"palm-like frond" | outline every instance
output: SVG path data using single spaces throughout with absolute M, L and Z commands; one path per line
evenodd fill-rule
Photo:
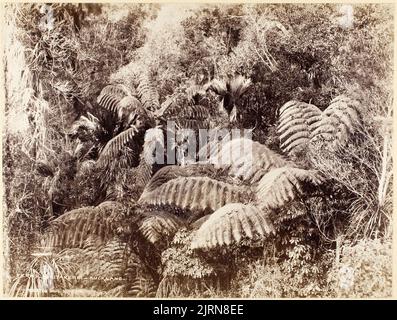
M 213 211 L 223 206 L 224 204 L 232 202 L 247 202 L 254 197 L 248 187 L 241 187 L 219 181 L 205 177 L 180 177 L 171 180 L 163 184 L 150 192 L 144 191 L 138 203 L 156 205 L 171 205 L 182 209 L 201 210 L 205 210 L 209 209 Z
M 272 170 L 260 179 L 257 189 L 257 195 L 260 206 L 264 208 L 275 209 L 283 207 L 288 203 L 305 195 L 308 188 L 311 187 L 317 187 L 325 182 L 325 178 L 318 172 L 314 170 L 308 170 L 290 167 L 283 167 Z
M 289 101 L 280 108 L 280 115 L 279 124 L 277 129 L 280 136 L 281 148 L 285 153 L 292 155 L 304 151 L 311 138 L 312 126 L 321 119 L 321 110 L 313 105 L 296 101 Z
M 149 212 L 144 214 L 144 218 L 140 223 L 139 229 L 147 240 L 152 243 L 155 243 L 165 238 L 173 236 L 181 227 L 185 225 L 184 221 L 176 216 L 167 212 L 163 211 L 156 211 L 154 212 Z
M 85 207 L 69 211 L 52 221 L 43 241 L 46 246 L 53 247 L 81 247 L 89 236 L 95 235 L 104 242 L 114 236 L 118 228 L 120 228 L 124 217 L 128 214 L 128 210 L 124 206 L 117 202 L 111 201 L 107 201 L 95 207 Z
M 225 109 L 229 116 L 231 121 L 236 120 L 237 114 L 237 110 L 236 103 L 246 91 L 247 91 L 251 84 L 251 80 L 244 77 L 240 75 L 226 80 L 221 80 L 215 79 L 210 82 L 207 86 L 207 90 L 211 90 L 221 97 L 222 105 L 224 109 Z
M 268 235 L 276 231 L 268 217 L 268 212 L 264 211 L 253 205 L 245 205 L 241 203 L 229 203 L 217 210 L 204 222 L 195 235 L 191 245 L 193 249 L 213 248 L 213 247 L 225 245 L 229 245 L 233 242 L 238 243 L 243 237 L 252 238 L 256 235 L 261 236 Z
M 247 90 L 250 86 L 251 84 L 251 80 L 244 77 L 240 75 L 239 75 L 231 79 L 225 83 L 228 88 L 228 91 L 230 91 L 231 95 L 236 99 L 240 98 Z

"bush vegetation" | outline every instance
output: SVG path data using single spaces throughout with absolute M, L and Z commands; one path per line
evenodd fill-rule
M 99 4 L 11 4 L 6 6 L 5 65 L 5 128 L 3 134 L 4 219 L 6 228 L 7 294 L 21 296 L 118 296 L 263 297 L 384 297 L 391 295 L 392 161 L 391 157 L 393 5 L 368 4 L 349 6 L 332 4 L 298 5 L 288 4 L 164 6 L 137 4 L 121 5 Z M 167 120 L 175 120 L 179 126 L 193 128 L 252 128 L 254 171 L 208 164 L 192 165 L 182 155 L 175 166 L 153 164 L 144 155 L 160 142 Z M 52 269 L 55 282 L 45 285 L 43 278 Z M 220 152 L 228 152 L 235 142 L 231 141 Z M 285 115 L 293 113 L 299 127 Z M 178 153 L 181 149 L 180 140 L 173 146 Z

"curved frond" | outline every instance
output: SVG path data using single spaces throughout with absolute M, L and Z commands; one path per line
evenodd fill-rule
M 240 138 L 229 141 L 220 146 L 220 151 L 211 157 L 210 162 L 214 164 L 216 168 L 227 168 L 230 175 L 255 184 L 264 174 L 273 169 L 287 165 L 289 162 L 282 157 L 265 146 L 255 141 L 245 138 Z
M 157 171 L 148 184 L 145 189 L 145 192 L 151 192 L 165 183 L 171 180 L 181 177 L 185 177 L 212 176 L 216 176 L 218 172 L 212 165 L 198 165 L 192 164 L 194 165 L 178 166 L 176 165 L 166 166 Z
M 99 166 L 107 166 L 110 162 L 114 161 L 117 156 L 124 146 L 131 142 L 136 137 L 138 133 L 138 129 L 134 126 L 133 126 L 122 132 L 113 138 L 109 141 L 107 143 L 101 152 L 98 161 Z
M 97 236 L 104 242 L 114 236 L 118 229 L 121 225 L 122 219 L 126 216 L 127 212 L 126 208 L 118 202 L 110 201 L 106 201 L 95 207 L 86 207 L 75 209 L 65 213 L 52 221 L 43 241 L 46 246 L 55 247 L 81 247 L 89 236 L 93 235 Z
M 328 108 L 324 110 L 321 120 L 313 127 L 312 138 L 315 142 L 317 140 L 326 141 L 336 141 L 341 144 L 345 144 L 361 123 L 359 111 L 359 102 L 344 96 L 339 96 L 332 100 L 332 101 Z
M 139 229 L 147 240 L 152 243 L 155 243 L 167 237 L 173 236 L 181 227 L 185 225 L 184 221 L 176 216 L 172 214 L 162 211 L 158 211 L 156 212 L 149 212 L 144 214 L 144 217 L 140 224 Z
M 303 196 L 310 187 L 317 187 L 325 182 L 325 178 L 318 172 L 314 170 L 308 170 L 290 167 L 281 167 L 273 170 L 263 176 L 258 185 L 257 192 L 258 201 L 261 207 L 272 209 L 276 209 L 282 207 L 288 203 Z
M 229 90 L 232 96 L 236 99 L 237 99 L 243 95 L 251 85 L 251 80 L 244 77 L 240 75 L 238 75 L 232 79 L 227 82 L 227 87 L 229 87 Z
M 109 85 L 105 87 L 104 87 L 101 92 L 97 99 L 98 104 L 105 109 L 112 112 L 116 114 L 118 114 L 117 104 L 125 97 L 128 95 L 128 92 L 124 86 L 120 85 Z
M 281 148 L 285 153 L 292 155 L 304 151 L 310 140 L 313 126 L 317 122 L 321 120 L 321 110 L 313 105 L 296 101 L 289 101 L 280 108 L 280 113 L 279 124 L 277 130 L 280 136 Z
M 166 182 L 155 189 L 149 192 L 145 189 L 138 203 L 156 205 L 171 205 L 182 209 L 201 210 L 209 209 L 213 211 L 223 206 L 224 204 L 232 202 L 248 202 L 253 196 L 248 187 L 242 187 L 236 186 L 209 178 L 205 177 L 180 177 Z
M 117 104 L 115 108 L 117 112 L 119 118 L 127 120 L 128 123 L 133 123 L 136 118 L 139 117 L 143 120 L 144 118 L 148 118 L 147 114 L 142 105 L 138 99 L 132 96 L 127 96 L 123 98 L 122 98 Z
M 143 74 L 139 76 L 139 82 L 137 88 L 137 90 L 138 96 L 142 104 L 146 110 L 154 112 L 160 108 L 159 95 L 157 91 L 153 85 L 151 80 L 148 75 L 144 74 Z
M 245 205 L 241 203 L 229 203 L 216 211 L 203 223 L 193 238 L 191 246 L 194 249 L 212 248 L 218 246 L 229 245 L 234 242 L 239 243 L 242 238 L 252 238 L 256 235 L 265 236 L 275 232 L 274 227 L 268 217 L 268 212 L 260 210 L 260 209 L 253 205 Z

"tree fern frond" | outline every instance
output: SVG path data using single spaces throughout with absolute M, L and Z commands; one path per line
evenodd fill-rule
M 194 249 L 212 248 L 217 246 L 230 245 L 232 242 L 239 243 L 243 237 L 252 238 L 257 235 L 261 236 L 265 236 L 275 232 L 274 227 L 268 217 L 268 212 L 260 210 L 259 208 L 253 205 L 245 205 L 241 203 L 229 203 L 217 210 L 204 222 L 195 235 L 192 241 L 191 247 Z
M 152 243 L 155 243 L 167 237 L 173 236 L 181 227 L 185 225 L 184 221 L 176 216 L 167 212 L 161 211 L 157 211 L 155 212 L 149 212 L 144 214 L 144 217 L 140 224 L 139 229 L 147 240 Z
M 146 113 L 142 105 L 138 99 L 132 96 L 126 96 L 119 101 L 115 107 L 115 111 L 116 111 L 119 118 L 122 119 L 126 119 L 131 117 L 132 114 L 133 116 L 140 115 L 146 115 Z
M 132 282 L 132 283 L 129 289 L 128 294 L 129 295 L 137 297 L 142 297 L 146 298 L 151 297 L 155 297 L 157 289 L 157 287 L 155 283 L 150 279 L 140 277 L 136 277 Z
M 103 166 L 107 166 L 110 162 L 114 161 L 117 157 L 122 148 L 129 143 L 134 140 L 138 133 L 138 129 L 134 126 L 133 126 L 122 132 L 113 138 L 109 141 L 107 143 L 101 152 L 98 161 L 98 165 L 102 167 Z
M 139 77 L 139 83 L 137 87 L 137 90 L 138 96 L 142 104 L 145 108 L 146 110 L 154 112 L 155 111 L 159 109 L 160 109 L 159 96 L 158 92 L 157 91 L 152 84 L 152 83 L 148 75 L 142 73 Z
M 209 219 L 212 214 L 213 213 L 209 214 L 208 214 L 201 217 L 190 224 L 191 227 L 195 230 L 199 229 L 202 225 L 203 223 Z
M 360 126 L 361 122 L 359 111 L 359 102 L 351 99 L 345 96 L 337 96 L 331 103 L 328 108 L 324 110 L 321 120 L 314 126 L 312 134 L 312 140 L 315 141 L 319 139 L 323 141 L 335 141 L 341 144 L 345 144 L 351 136 L 357 129 Z
M 272 169 L 287 165 L 289 162 L 282 157 L 265 146 L 259 143 L 246 138 L 242 138 L 238 139 L 234 139 L 221 145 L 220 151 L 211 157 L 210 162 L 214 164 L 216 168 L 227 168 L 230 175 L 234 176 L 246 181 L 253 183 L 257 182 L 267 172 Z
M 219 171 L 215 169 L 212 165 L 199 165 L 194 164 L 190 165 L 182 166 L 173 165 L 164 167 L 157 171 L 145 188 L 145 192 L 151 192 L 165 183 L 171 180 L 175 179 L 179 177 L 197 177 L 201 176 L 214 177 L 219 177 Z
M 286 154 L 294 155 L 305 150 L 310 140 L 313 126 L 315 123 L 321 120 L 321 110 L 313 105 L 296 101 L 289 101 L 280 108 L 280 115 L 279 124 L 277 130 L 280 136 L 281 148 Z
M 254 197 L 249 188 L 236 186 L 226 183 L 205 177 L 179 177 L 163 184 L 150 192 L 145 190 L 139 200 L 140 204 L 163 205 L 171 205 L 182 209 L 203 210 L 209 209 L 213 211 L 223 206 L 224 204 L 232 202 L 247 202 Z
M 119 228 L 123 218 L 128 212 L 124 206 L 117 202 L 107 201 L 95 207 L 86 207 L 72 210 L 64 214 L 52 221 L 43 241 L 46 246 L 55 247 L 81 247 L 89 236 L 95 235 L 103 241 L 105 241 L 114 235 L 118 228 Z
M 270 171 L 270 172 L 263 176 L 258 185 L 257 190 L 257 196 L 261 207 L 272 209 L 276 209 L 284 206 L 288 203 L 304 195 L 309 187 L 317 187 L 325 182 L 325 178 L 318 172 L 314 170 L 308 170 L 290 167 L 282 167 Z
M 112 113 L 118 114 L 117 105 L 122 99 L 128 95 L 128 92 L 123 85 L 109 85 L 102 89 L 102 90 L 100 94 L 97 99 L 98 104 L 102 107 L 109 111 L 114 112 Z

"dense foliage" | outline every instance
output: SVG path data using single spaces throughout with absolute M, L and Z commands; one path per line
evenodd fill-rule
M 163 6 L 151 5 L 22 4 L 6 6 L 6 122 L 3 138 L 8 274 L 7 293 L 15 295 L 166 296 L 311 297 L 378 297 L 391 295 L 391 259 L 392 167 L 391 154 L 393 5 L 294 5 L 290 4 Z M 221 166 L 211 160 L 229 153 L 245 139 L 236 139 L 222 145 L 205 164 L 193 165 L 183 156 L 183 136 L 171 146 L 179 155 L 173 165 L 155 164 L 145 156 L 161 144 L 167 120 L 174 120 L 181 128 L 241 128 L 252 129 L 253 167 L 245 167 L 245 156 L 238 158 L 235 165 Z M 49 267 L 56 276 L 50 287 L 42 282 Z

